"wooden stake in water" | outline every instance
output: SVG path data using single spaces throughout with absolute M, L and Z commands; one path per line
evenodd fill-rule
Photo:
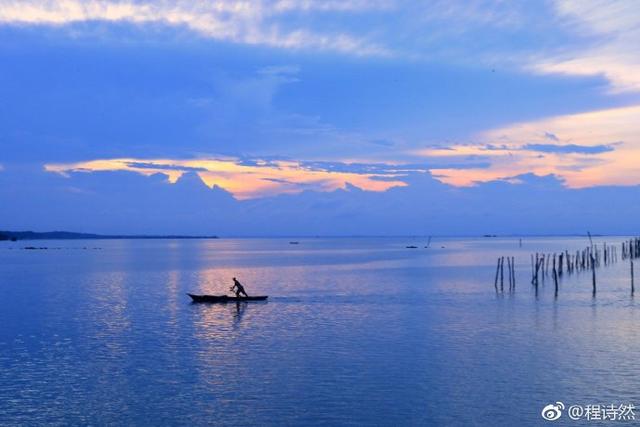
M 504 257 L 501 257 L 500 266 L 500 287 L 502 293 L 504 290 Z
M 596 279 L 595 266 L 595 262 L 593 254 L 590 254 L 590 258 L 592 271 L 592 294 L 595 298 L 596 292 Z
M 500 258 L 498 258 L 497 268 L 496 273 L 494 285 L 496 293 L 498 292 L 498 280 L 500 268 Z
M 511 261 L 512 269 L 513 290 L 515 292 L 516 283 L 515 268 L 515 257 L 512 257 Z
M 556 261 L 554 256 L 553 265 L 553 275 L 555 290 L 555 295 L 557 298 L 558 292 L 558 276 L 556 268 Z
M 512 290 L 512 276 L 511 269 L 512 271 L 511 264 L 511 258 L 507 256 L 508 275 L 509 287 L 509 292 L 513 291 Z
M 634 292 L 634 265 L 633 260 L 630 260 L 630 264 L 631 280 L 631 293 L 633 296 Z

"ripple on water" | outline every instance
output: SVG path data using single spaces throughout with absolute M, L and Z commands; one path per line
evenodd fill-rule
M 638 307 L 629 295 L 627 266 L 614 266 L 599 273 L 598 298 L 592 299 L 587 276 L 564 279 L 557 300 L 548 281 L 540 286 L 537 299 L 528 281 L 528 252 L 509 239 L 447 241 L 443 250 L 404 250 L 404 239 L 307 239 L 294 248 L 279 239 L 242 239 L 223 241 L 105 241 L 100 252 L 57 251 L 33 256 L 29 251 L 0 251 L 0 357 L 0 425 L 374 425 L 476 424 L 481 425 L 538 425 L 541 406 L 557 400 L 579 403 L 640 403 L 640 381 L 634 373 L 634 359 L 640 349 Z M 191 304 L 185 292 L 226 293 L 231 276 L 238 276 L 252 292 L 272 295 L 268 303 L 213 305 Z M 518 286 L 514 295 L 495 295 L 493 288 L 494 258 L 513 252 L 518 263 Z M 531 243 L 541 252 L 584 244 L 572 239 L 539 239 Z

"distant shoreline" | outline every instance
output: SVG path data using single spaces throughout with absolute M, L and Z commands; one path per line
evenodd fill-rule
M 220 239 L 219 235 L 166 235 L 144 234 L 133 235 L 121 234 L 103 234 L 62 231 L 41 232 L 27 231 L 0 231 L 0 241 L 37 240 L 158 240 L 166 239 L 185 240 L 197 240 Z M 391 238 L 424 239 L 428 238 L 439 239 L 461 238 L 490 239 L 518 238 L 522 239 L 533 238 L 566 237 L 586 237 L 586 234 L 575 234 L 567 233 L 565 234 L 495 234 L 473 235 L 417 235 L 298 235 L 227 235 L 223 237 L 229 239 L 315 239 L 320 238 L 339 239 L 349 238 L 353 239 L 374 238 Z M 610 234 L 592 233 L 592 237 L 626 237 L 632 234 Z
M 0 241 L 37 240 L 99 240 L 140 239 L 218 239 L 218 236 L 201 236 L 179 235 L 105 235 L 89 233 L 81 233 L 61 231 L 44 232 L 22 231 L 0 231 Z

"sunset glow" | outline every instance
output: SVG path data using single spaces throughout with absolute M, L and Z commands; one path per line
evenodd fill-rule
M 48 208 L 48 228 L 123 231 L 264 234 L 367 234 L 461 233 L 461 224 L 473 224 L 478 232 L 517 231 L 500 216 L 519 205 L 522 216 L 533 188 L 549 200 L 576 198 L 569 211 L 591 196 L 590 206 L 606 206 L 615 193 L 619 200 L 635 200 L 640 189 L 640 33 L 638 4 L 624 0 L 552 0 L 543 2 L 457 1 L 402 2 L 395 0 L 182 0 L 178 2 L 142 0 L 0 0 L 0 54 L 2 58 L 0 133 L 0 189 L 5 205 L 0 218 L 7 228 L 45 227 L 37 213 Z M 460 205 L 473 206 L 474 217 L 456 218 Z M 508 193 L 509 207 L 500 206 Z M 587 223 L 596 232 L 596 220 Z
M 67 164 L 46 164 L 44 170 L 62 174 L 74 172 L 129 171 L 148 176 L 159 173 L 167 175 L 169 183 L 174 183 L 186 172 L 193 171 L 197 173 L 206 185 L 210 187 L 218 186 L 230 192 L 238 199 L 248 199 L 288 193 L 298 193 L 305 190 L 328 191 L 344 188 L 349 184 L 367 191 L 385 191 L 393 187 L 406 185 L 403 181 L 396 179 L 399 175 L 338 172 L 313 168 L 295 161 L 255 161 L 248 165 L 232 159 L 201 159 L 187 160 L 122 158 L 99 160 Z
M 461 162 L 485 158 L 491 165 L 487 168 L 430 169 L 441 181 L 458 186 L 468 186 L 480 182 L 509 178 L 528 173 L 539 175 L 553 174 L 562 178 L 570 188 L 580 188 L 601 185 L 634 185 L 640 183 L 640 106 L 634 106 L 551 118 L 533 122 L 520 123 L 481 133 L 477 138 L 483 142 L 479 144 L 462 144 L 418 150 L 416 154 L 429 158 L 449 158 Z

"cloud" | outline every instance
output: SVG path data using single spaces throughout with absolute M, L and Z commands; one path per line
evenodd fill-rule
M 272 3 L 273 9 L 277 11 L 358 11 L 374 9 L 378 9 L 385 10 L 393 8 L 394 2 L 390 0 L 277 0 Z
M 576 188 L 603 185 L 635 185 L 640 183 L 640 169 L 636 159 L 640 158 L 640 106 L 631 106 L 549 118 L 530 122 L 518 123 L 484 132 L 476 136 L 482 143 L 435 147 L 419 150 L 414 153 L 427 158 L 428 163 L 431 158 L 446 159 L 462 163 L 473 162 L 483 159 L 490 163 L 489 167 L 480 169 L 468 168 L 453 169 L 449 168 L 430 168 L 431 172 L 441 180 L 449 184 L 465 186 L 498 179 L 503 179 L 526 173 L 534 173 L 538 175 L 557 175 L 570 187 Z M 559 136 L 556 144 L 549 144 L 549 132 Z M 603 144 L 602 141 L 618 141 Z
M 187 172 L 203 172 L 208 170 L 203 167 L 191 167 L 182 165 L 166 164 L 157 164 L 152 161 L 151 162 L 135 161 L 126 163 L 126 166 L 134 170 L 140 170 L 149 169 L 154 173 L 159 170 L 166 171 L 178 171 L 182 173 Z M 85 168 L 86 172 L 91 171 L 91 169 Z
M 7 26 L 48 26 L 81 33 L 87 27 L 113 23 L 117 35 L 125 24 L 140 28 L 183 29 L 197 34 L 208 48 L 211 40 L 294 49 L 380 55 L 392 52 L 427 57 L 434 63 L 406 61 L 362 61 L 268 52 L 223 45 L 205 51 L 200 44 L 190 54 L 209 61 L 188 61 L 189 54 L 174 60 L 178 67 L 156 58 L 173 58 L 184 45 L 154 52 L 139 62 L 131 59 L 136 49 L 81 49 L 61 67 L 57 48 L 48 45 L 28 52 L 51 51 L 35 63 L 8 55 L 6 62 L 16 64 L 6 78 L 11 108 L 5 116 L 6 127 L 26 131 L 1 140 L 9 156 L 24 152 L 23 158 L 37 155 L 58 173 L 120 170 L 145 175 L 160 173 L 173 183 L 193 171 L 210 186 L 220 185 L 242 200 L 299 192 L 306 188 L 328 193 L 351 185 L 379 193 L 407 183 L 406 176 L 428 170 L 444 182 L 463 186 L 532 173 L 556 176 L 571 187 L 637 183 L 637 169 L 630 159 L 638 157 L 638 107 L 566 115 L 573 108 L 587 108 L 605 99 L 584 95 L 584 84 L 563 86 L 571 79 L 512 74 L 519 66 L 542 73 L 557 72 L 547 68 L 593 57 L 594 64 L 560 72 L 575 75 L 605 74 L 615 85 L 625 80 L 611 72 L 622 60 L 634 65 L 638 51 L 634 42 L 636 15 L 621 2 L 611 7 L 587 7 L 575 2 L 557 2 L 556 8 L 533 12 L 521 3 L 494 1 L 465 2 L 437 1 L 428 3 L 354 0 L 207 1 L 187 0 L 179 2 L 70 0 L 13 2 L 0 0 L 0 22 Z M 440 139 L 476 142 L 411 151 L 418 142 Z M 272 153 L 285 153 L 293 159 L 338 159 L 331 163 L 267 158 Z M 45 83 L 39 71 L 24 81 L 20 78 L 42 68 L 56 85 Z M 481 58 L 478 69 L 452 68 L 447 62 L 475 64 Z M 492 127 L 492 131 L 469 136 L 462 132 Z M 30 87 L 33 81 L 41 85 L 30 92 L 9 89 Z M 601 54 L 606 51 L 619 55 L 608 63 Z M 570 32 L 566 43 L 548 43 Z M 232 157 L 209 158 L 207 153 L 225 153 Z M 506 64 L 512 67 L 509 76 L 497 67 Z M 482 70 L 490 61 L 498 74 Z M 25 32 L 10 30 L 9 37 L 23 36 Z M 522 118 L 553 116 L 536 122 Z M 636 79 L 629 67 L 624 78 Z M 96 70 L 95 63 L 110 65 Z
M 75 35 L 82 34 L 83 29 L 101 23 L 124 23 L 140 27 L 153 26 L 187 30 L 206 39 L 251 45 L 260 45 L 289 50 L 326 51 L 361 56 L 402 57 L 406 59 L 436 60 L 495 69 L 524 70 L 538 74 L 564 74 L 574 76 L 604 76 L 612 85 L 613 92 L 640 90 L 640 78 L 636 72 L 640 63 L 640 14 L 634 0 L 556 0 L 534 5 L 523 2 L 506 2 L 498 0 L 413 2 L 400 0 L 214 0 L 185 0 L 178 2 L 143 0 L 65 0 L 59 1 L 37 0 L 0 0 L 0 22 L 6 25 L 71 27 Z
M 577 154 L 599 154 L 609 152 L 615 150 L 615 146 L 623 144 L 620 142 L 615 142 L 610 144 L 588 145 L 570 144 L 528 143 L 523 145 L 517 144 L 462 144 L 458 145 L 434 147 L 429 149 L 418 150 L 416 153 L 426 156 L 439 158 L 440 157 L 475 159 L 482 157 L 498 156 L 510 153 L 519 152 L 538 152 L 542 153 Z M 560 139 L 554 139 L 560 143 Z M 544 138 L 548 138 L 547 133 Z
M 584 154 L 599 154 L 609 152 L 615 149 L 612 144 L 604 144 L 592 146 L 579 145 L 575 144 L 526 144 L 520 149 L 526 151 L 534 151 L 548 153 L 562 153 L 567 154 L 571 153 Z
M 20 1 L 0 0 L 0 23 L 19 25 L 45 25 L 60 26 L 93 21 L 122 22 L 136 25 L 157 24 L 173 27 L 184 27 L 204 37 L 224 41 L 289 49 L 310 49 L 334 51 L 359 55 L 388 55 L 387 49 L 343 32 L 315 32 L 305 28 L 290 28 L 275 18 L 284 13 L 312 11 L 316 10 L 337 12 L 366 10 L 384 7 L 386 2 L 375 2 L 348 1 L 344 2 L 300 1 L 228 0 L 206 1 L 190 0 L 178 2 L 87 0 L 65 0 L 61 1 L 31 0 Z
M 544 56 L 540 55 L 532 64 L 532 69 L 546 73 L 556 73 L 581 76 L 604 76 L 612 85 L 612 92 L 640 91 L 640 75 L 637 71 L 640 66 L 640 13 L 637 2 L 630 0 L 614 0 L 610 1 L 594 0 L 556 0 L 554 3 L 559 25 L 580 38 L 582 43 L 570 43 L 562 45 L 553 52 L 547 52 Z
M 499 233 L 583 233 L 587 229 L 600 233 L 631 234 L 637 227 L 636 219 L 640 213 L 640 204 L 630 202 L 640 197 L 640 186 L 573 189 L 565 187 L 561 178 L 553 175 L 520 174 L 459 189 L 443 184 L 427 173 L 417 172 L 406 176 L 407 186 L 391 188 L 385 192 L 361 191 L 358 185 L 349 185 L 330 191 L 316 191 L 310 187 L 295 193 L 281 193 L 274 196 L 237 200 L 219 187 L 209 188 L 195 172 L 186 172 L 172 185 L 168 185 L 163 174 L 144 175 L 131 171 L 68 172 L 68 177 L 42 171 L 8 168 L 0 176 L 0 200 L 7 201 L 0 210 L 0 221 L 7 229 L 66 230 L 119 234 L 127 233 L 250 235 L 477 235 Z
M 149 160 L 121 158 L 123 159 L 104 159 L 65 164 L 46 164 L 44 170 L 68 176 L 72 173 L 89 173 L 109 171 L 127 171 L 149 176 L 157 174 L 166 174 L 169 183 L 177 183 L 185 173 L 195 173 L 211 188 L 220 187 L 230 192 L 238 199 L 247 199 L 271 196 L 286 193 L 295 193 L 308 189 L 319 191 L 332 191 L 345 187 L 348 183 L 368 191 L 385 191 L 393 187 L 407 185 L 400 179 L 406 171 L 375 168 L 365 171 L 358 164 L 354 167 L 344 163 L 341 169 L 322 167 L 318 164 L 285 160 L 264 161 L 259 159 L 250 161 L 231 158 L 207 158 L 188 160 L 154 159 Z

